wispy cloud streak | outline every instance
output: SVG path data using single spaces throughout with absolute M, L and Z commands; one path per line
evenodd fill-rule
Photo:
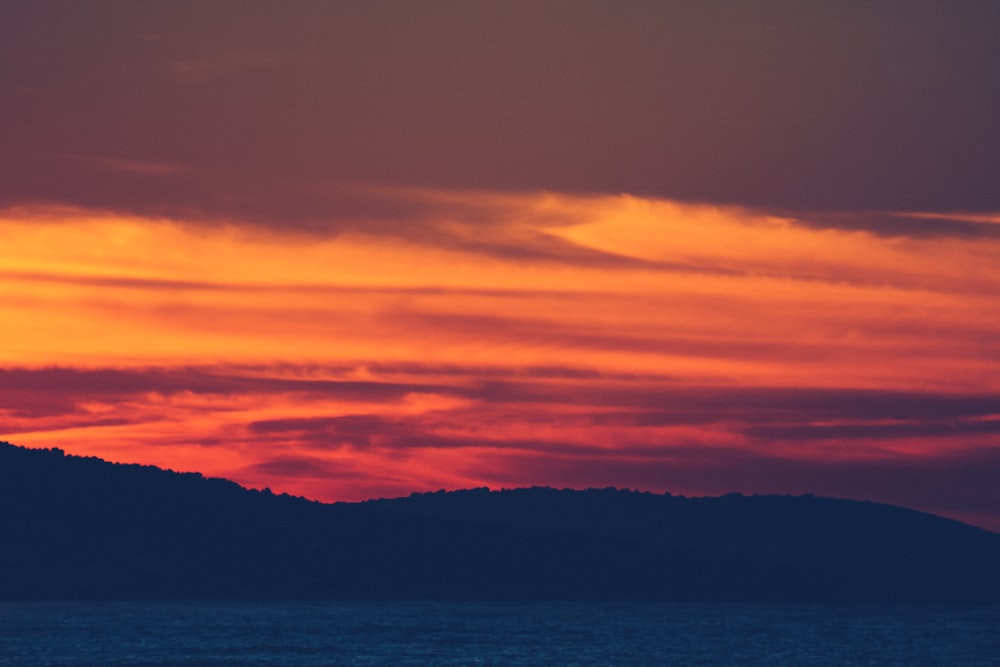
M 354 213 L 303 228 L 140 217 L 92 210 L 37 207 L 7 210 L 0 218 L 0 437 L 16 442 L 224 475 L 245 483 L 327 500 L 356 499 L 447 487 L 532 484 L 626 486 L 683 492 L 820 492 L 908 503 L 1000 527 L 1000 512 L 972 462 L 994 466 L 1000 407 L 1000 238 L 954 224 L 995 225 L 989 216 L 966 220 L 960 214 L 907 214 L 934 224 L 888 231 L 882 213 L 835 219 L 629 197 L 369 188 L 360 199 L 381 201 L 381 223 L 353 224 Z M 936 469 L 948 471 L 935 487 L 942 493 L 970 484 L 948 501 L 920 490 Z

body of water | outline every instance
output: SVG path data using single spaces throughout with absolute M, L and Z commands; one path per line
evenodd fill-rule
M 343 666 L 394 665 L 912 665 L 1000 665 L 1000 607 L 901 606 L 889 607 L 738 604 L 603 603 L 415 603 L 218 603 L 214 602 L 48 603 L 0 603 L 0 665 L 234 666 L 238 665 Z

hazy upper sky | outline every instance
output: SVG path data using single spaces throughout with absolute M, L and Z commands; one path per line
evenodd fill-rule
M 621 486 L 688 493 L 801 492 L 886 500 L 1000 527 L 1000 125 L 1000 2 L 172 2 L 5 2 L 0 9 L 0 375 L 0 437 L 12 442 L 224 475 L 241 482 L 333 501 L 477 485 Z
M 31 199 L 138 211 L 264 218 L 282 225 L 334 215 L 353 205 L 310 190 L 341 181 L 457 188 L 619 192 L 668 198 L 811 210 L 999 210 L 1000 72 L 1000 5 L 985 2 L 740 2 L 177 2 L 5 2 L 0 24 L 2 180 L 0 195 L 8 204 Z

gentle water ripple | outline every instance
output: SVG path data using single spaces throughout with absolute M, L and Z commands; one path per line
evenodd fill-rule
M 0 603 L 0 665 L 157 667 L 161 666 L 212 667 L 274 665 L 314 667 L 392 665 L 748 665 L 966 665 L 1000 665 L 1000 607 L 866 607 L 729 604 L 582 603 L 189 603 Z

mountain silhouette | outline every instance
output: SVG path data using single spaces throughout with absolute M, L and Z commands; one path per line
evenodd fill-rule
M 1000 535 L 954 521 L 884 504 L 802 496 L 725 496 L 717 498 L 690 498 L 613 489 L 559 490 L 538 487 L 500 491 L 481 489 L 420 494 L 398 499 L 329 504 L 242 488 L 233 482 L 139 465 L 112 464 L 96 458 L 65 455 L 61 450 L 30 450 L 0 442 L 0 599 L 621 599 L 849 602 L 1000 602 Z

